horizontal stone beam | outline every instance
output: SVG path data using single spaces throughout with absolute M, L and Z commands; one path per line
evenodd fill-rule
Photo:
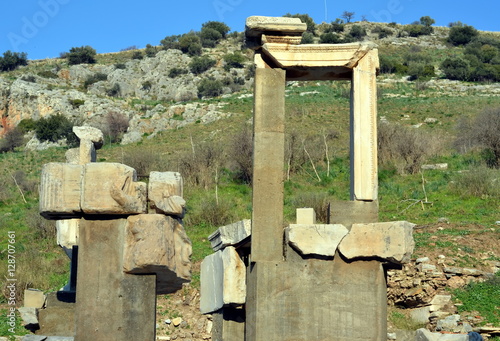
M 373 258 L 375 257 L 384 259 L 390 262 L 401 264 L 409 262 L 415 245 L 412 235 L 413 227 L 416 225 L 405 221 L 397 221 L 395 222 L 385 222 L 362 224 L 353 224 L 350 231 L 347 235 L 341 242 L 339 246 L 339 250 L 342 255 L 348 259 L 365 258 Z
M 311 254 L 334 257 L 338 246 L 341 241 L 349 232 L 345 226 L 340 224 L 312 224 L 308 225 L 304 224 L 293 224 L 285 228 L 285 238 L 289 245 L 303 255 L 313 255 Z
M 231 245 L 235 245 L 241 242 L 246 238 L 250 236 L 251 232 L 251 220 L 247 219 L 241 221 L 224 226 L 218 228 L 215 232 L 211 234 L 208 238 L 214 251 L 217 251 Z

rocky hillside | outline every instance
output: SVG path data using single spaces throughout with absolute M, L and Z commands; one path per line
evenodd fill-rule
M 202 123 L 211 122 L 228 115 L 222 107 L 197 100 L 203 96 L 198 87 L 206 80 L 218 80 L 221 88 L 216 94 L 222 96 L 243 90 L 251 90 L 253 73 L 251 58 L 252 52 L 243 48 L 243 33 L 235 33 L 222 40 L 213 48 L 204 48 L 201 57 L 193 57 L 176 49 L 161 50 L 158 46 L 153 53 L 144 58 L 138 50 L 99 55 L 96 64 L 69 65 L 65 59 L 31 61 L 28 65 L 11 72 L 0 73 L 0 136 L 23 120 L 28 119 L 36 120 L 53 115 L 61 114 L 80 124 L 84 123 L 102 128 L 109 113 L 118 113 L 131 122 L 122 143 L 136 142 L 145 134 L 154 136 L 158 132 L 196 122 Z M 410 25 L 383 24 L 366 22 L 343 24 L 341 33 L 333 24 L 323 23 L 315 26 L 314 34 L 308 32 L 310 41 L 316 43 L 336 39 L 341 42 L 352 41 L 374 41 L 379 45 L 381 58 L 385 60 L 401 57 L 401 63 L 396 65 L 397 72 L 404 73 L 411 68 L 411 64 L 427 63 L 435 70 L 434 79 L 443 76 L 439 67 L 445 56 L 461 54 L 464 48 L 452 47 L 446 41 L 450 28 L 439 27 L 433 28 L 433 34 L 411 37 Z M 212 59 L 214 64 L 206 70 L 195 70 L 193 63 L 204 58 Z M 230 65 L 226 57 L 236 52 L 243 57 L 243 62 Z M 35 141 L 31 141 L 31 148 L 41 147 Z M 140 57 L 134 57 L 133 52 L 139 52 Z M 380 79 L 387 78 L 385 73 Z

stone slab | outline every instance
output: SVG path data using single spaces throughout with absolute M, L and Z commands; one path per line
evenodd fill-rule
M 416 308 L 410 310 L 410 317 L 413 322 L 417 324 L 424 324 L 429 323 L 430 314 L 430 308 L 429 306 L 425 306 L 423 307 Z
M 73 133 L 81 140 L 79 141 L 85 141 L 85 140 L 93 143 L 94 144 L 96 149 L 100 149 L 103 145 L 104 139 L 102 131 L 97 128 L 89 126 L 74 126 L 72 129 Z
M 28 326 L 33 325 L 37 325 L 38 323 L 37 312 L 37 308 L 31 307 L 19 307 L 18 310 L 23 321 L 23 325 L 27 327 L 27 329 L 32 329 Z
M 364 258 L 381 258 L 390 262 L 401 264 L 409 262 L 415 245 L 412 234 L 414 224 L 404 221 L 398 221 L 396 222 L 387 222 L 364 224 L 353 224 L 349 233 L 342 241 L 339 246 L 339 250 L 342 255 L 349 259 Z
M 225 307 L 217 311 L 212 314 L 213 319 L 212 340 L 217 341 L 227 340 L 236 341 L 245 341 L 245 311 L 243 307 Z
M 421 328 L 416 331 L 415 341 L 467 341 L 469 340 L 469 336 L 465 334 L 449 334 L 433 333 L 428 330 L 424 328 Z
M 264 32 L 274 32 L 282 34 L 296 35 L 300 35 L 306 31 L 307 27 L 306 23 L 302 23 L 301 18 L 279 17 L 257 16 L 252 16 L 247 18 L 246 22 L 245 33 L 248 38 L 253 38 L 261 36 Z
M 141 214 L 128 217 L 127 219 L 125 243 L 123 257 L 123 271 L 132 274 L 156 274 L 157 284 L 157 294 L 165 294 L 172 293 L 182 288 L 182 284 L 190 281 L 191 271 L 190 257 L 192 252 L 192 247 L 182 225 L 175 218 L 159 214 Z
M 210 313 L 218 310 L 222 308 L 224 304 L 223 297 L 223 287 L 224 283 L 223 274 L 224 272 L 222 258 L 222 251 L 218 251 L 206 257 L 205 257 L 201 264 L 200 279 L 201 284 L 200 293 L 200 310 L 202 314 Z
M 122 164 L 116 163 L 89 163 L 84 166 L 84 174 L 81 204 L 83 212 L 87 214 L 103 214 L 118 215 L 146 213 L 147 193 L 147 187 L 145 183 L 137 182 L 136 171 L 132 168 Z
M 229 246 L 238 244 L 246 238 L 250 236 L 251 232 L 251 219 L 246 219 L 241 221 L 240 221 L 227 225 L 218 228 L 215 232 L 208 236 L 208 240 L 210 241 L 213 251 L 217 251 L 226 247 Z
M 44 309 L 39 310 L 38 315 L 39 319 L 39 323 L 40 329 L 36 332 L 41 335 L 52 336 L 66 336 L 70 337 L 75 335 L 75 313 L 74 306 L 68 306 L 64 307 L 60 306 L 56 306 L 54 307 L 48 307 Z
M 338 246 L 341 241 L 349 232 L 346 227 L 340 224 L 314 224 L 309 225 L 303 224 L 293 224 L 285 228 L 285 241 L 302 255 L 311 255 L 311 254 L 334 257 Z
M 244 263 L 234 247 L 229 246 L 224 249 L 221 255 L 223 266 L 223 303 L 226 305 L 240 305 L 245 303 L 246 299 L 246 268 Z
M 150 175 L 148 187 L 148 198 L 152 210 L 156 210 L 156 212 L 175 216 L 183 217 L 185 212 L 185 207 L 186 203 L 183 197 L 183 180 L 179 172 L 151 172 Z
M 44 306 L 46 298 L 45 294 L 41 290 L 33 289 L 28 289 L 24 290 L 24 307 L 38 308 L 42 308 Z
M 384 270 L 378 261 L 346 263 L 339 255 L 331 261 L 309 259 L 298 262 L 266 262 L 252 263 L 248 270 L 248 282 L 246 326 L 246 341 L 275 340 L 316 341 L 324 340 L 339 341 L 386 341 L 387 334 L 386 317 L 387 302 Z
M 51 218 L 62 219 L 66 217 L 72 218 L 81 214 L 81 207 L 80 203 L 81 193 L 81 185 L 84 168 L 82 166 L 63 163 L 48 163 L 42 166 L 40 189 L 40 194 L 39 209 L 42 216 L 49 219 Z

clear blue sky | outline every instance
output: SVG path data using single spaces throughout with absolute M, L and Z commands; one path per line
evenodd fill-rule
M 477 0 L 473 1 L 453 0 L 361 0 L 355 1 L 323 0 L 279 1 L 267 0 L 216 0 L 194 1 L 145 0 L 141 1 L 117 0 L 12 0 L 3 2 L 0 14 L 0 55 L 7 50 L 18 52 L 28 52 L 28 59 L 38 59 L 57 56 L 75 46 L 91 45 L 98 53 L 115 52 L 133 45 L 143 48 L 147 44 L 158 45 L 160 40 L 169 35 L 186 33 L 191 30 L 200 30 L 202 23 L 214 20 L 225 22 L 232 30 L 243 31 L 246 17 L 254 15 L 281 16 L 287 13 L 308 13 L 317 23 L 330 22 L 341 15 L 344 10 L 355 12 L 355 21 L 360 20 L 363 14 L 367 20 L 375 22 L 394 22 L 407 24 L 427 15 L 437 20 L 435 26 L 445 26 L 454 21 L 461 21 L 482 30 L 493 31 L 500 31 L 499 15 L 500 11 L 500 2 L 496 0 Z

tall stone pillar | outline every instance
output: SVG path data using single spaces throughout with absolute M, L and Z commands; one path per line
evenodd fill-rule
M 285 80 L 285 71 L 281 69 L 257 68 L 255 77 L 254 132 L 253 186 L 252 243 L 251 262 L 268 261 L 283 261 L 283 216 L 284 146 Z

